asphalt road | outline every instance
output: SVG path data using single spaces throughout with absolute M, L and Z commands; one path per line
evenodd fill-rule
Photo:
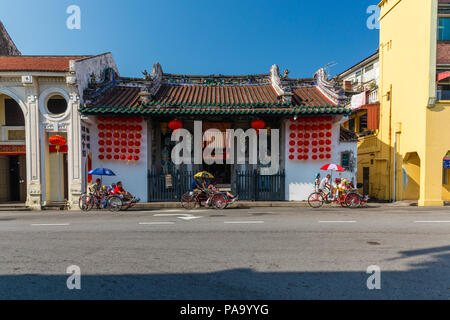
M 161 210 L 115 214 L 107 212 L 0 212 L 0 299 L 446 299 L 450 299 L 450 208 L 431 209 L 412 207 L 375 206 L 371 208 L 354 210 L 337 208 L 324 208 L 316 210 L 307 208 L 267 208 L 218 210 L 197 210 L 189 213 L 183 210 Z M 68 290 L 66 283 L 68 278 L 67 267 L 77 265 L 81 272 L 81 290 Z M 369 290 L 366 283 L 371 274 L 366 273 L 368 266 L 377 265 L 381 271 L 381 289 Z

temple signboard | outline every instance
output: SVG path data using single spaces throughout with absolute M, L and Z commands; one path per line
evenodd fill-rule
M 26 154 L 26 146 L 24 145 L 0 145 L 0 155 L 21 155 Z

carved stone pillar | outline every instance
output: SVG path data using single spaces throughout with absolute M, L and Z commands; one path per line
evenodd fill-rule
M 38 100 L 34 88 L 27 89 L 27 108 L 28 110 L 26 122 L 26 130 L 27 134 L 26 139 L 26 148 L 27 168 L 30 181 L 29 179 L 26 205 L 34 210 L 41 210 L 42 191 L 41 182 L 41 175 L 40 138 L 39 140 L 40 134 L 39 113 Z
M 69 107 L 71 110 L 71 115 L 69 125 L 67 132 L 68 138 L 68 169 L 69 191 L 69 208 L 72 210 L 78 210 L 78 203 L 82 190 L 82 177 L 83 171 L 82 156 L 81 133 L 81 129 L 80 116 L 78 112 L 80 105 L 80 99 L 77 92 L 73 91 L 70 95 Z

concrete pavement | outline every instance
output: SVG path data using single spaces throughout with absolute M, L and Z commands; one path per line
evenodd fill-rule
M 310 299 L 450 299 L 450 208 L 393 207 L 377 205 L 367 209 L 353 210 L 338 208 L 324 208 L 315 210 L 307 208 L 259 208 L 223 210 L 196 210 L 190 213 L 184 210 L 170 209 L 115 214 L 107 212 L 0 212 L 0 299 L 99 299 Z M 75 264 L 81 268 L 81 290 L 68 290 L 66 268 Z M 375 264 L 381 268 L 381 290 L 368 290 L 366 284 L 368 276 L 366 268 Z

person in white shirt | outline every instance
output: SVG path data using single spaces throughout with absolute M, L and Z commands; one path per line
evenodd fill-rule
M 320 181 L 319 188 L 319 192 L 325 192 L 323 193 L 328 194 L 330 192 L 331 188 L 330 184 L 331 176 L 329 173 L 327 176 Z

